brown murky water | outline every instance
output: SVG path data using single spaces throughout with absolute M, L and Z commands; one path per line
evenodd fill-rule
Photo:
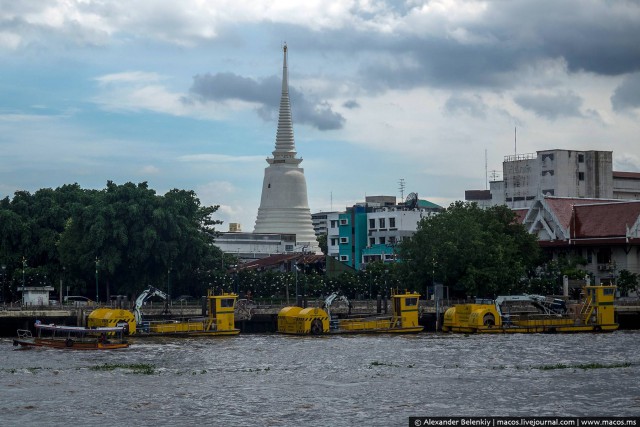
M 620 331 L 609 334 L 478 336 L 421 334 L 409 336 L 333 336 L 316 338 L 257 334 L 226 338 L 171 339 L 147 339 L 135 341 L 129 349 L 106 352 L 87 352 L 14 348 L 9 339 L 0 339 L 0 426 L 124 425 L 303 426 L 407 426 L 409 416 L 477 415 L 512 416 L 530 415 L 541 416 L 640 416 L 640 332 Z M 136 363 L 152 369 L 146 373 L 131 369 Z M 113 370 L 96 370 L 106 364 Z

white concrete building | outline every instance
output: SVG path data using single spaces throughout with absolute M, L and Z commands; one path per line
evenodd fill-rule
M 503 189 L 504 199 L 507 205 L 513 208 L 529 207 L 540 194 L 563 197 L 596 198 L 613 198 L 612 151 L 583 151 L 561 150 L 551 150 L 539 151 L 535 154 L 506 156 L 503 165 Z
M 328 235 L 330 217 L 331 218 L 337 219 L 338 212 L 331 211 L 333 212 L 318 212 L 312 214 L 312 223 L 316 236 L 324 235 Z
M 50 293 L 54 291 L 54 287 L 50 286 L 33 286 L 29 287 L 25 286 L 26 287 L 19 287 L 17 291 L 22 292 L 22 305 L 27 306 L 46 306 L 50 305 Z
M 617 172 L 612 170 L 612 151 L 570 150 L 554 149 L 539 151 L 534 154 L 522 154 L 505 156 L 503 163 L 503 179 L 491 181 L 489 192 L 481 190 L 470 190 L 465 192 L 465 200 L 477 202 L 481 206 L 506 205 L 513 209 L 528 208 L 543 195 L 561 197 L 604 199 L 640 199 L 640 173 L 628 172 Z
M 215 240 L 215 245 L 220 248 L 223 252 L 234 255 L 243 260 L 254 260 L 264 258 L 276 254 L 302 252 L 302 247 L 296 245 L 296 234 L 261 233 L 239 232 L 221 233 Z
M 332 212 L 327 214 L 327 255 L 339 260 L 339 249 L 340 235 L 339 220 L 340 212 Z
M 256 234 L 272 233 L 283 234 L 295 234 L 298 245 L 306 246 L 309 252 L 318 253 L 319 249 L 312 223 L 308 201 L 306 181 L 303 168 L 298 167 L 303 160 L 296 157 L 297 153 L 295 149 L 292 118 L 288 87 L 287 54 L 287 48 L 285 44 L 284 51 L 282 89 L 278 125 L 275 147 L 272 158 L 267 158 L 268 166 L 265 171 L 262 189 L 261 201 L 254 230 Z

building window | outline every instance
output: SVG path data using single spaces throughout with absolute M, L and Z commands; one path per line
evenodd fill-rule
M 337 240 L 336 238 L 332 238 L 330 239 L 331 243 L 331 246 L 335 246 L 337 244 Z
M 375 239 L 374 237 L 370 237 L 369 240 L 369 245 L 371 246 L 375 245 Z
M 386 228 L 386 223 L 385 218 L 379 218 L 379 228 L 383 229 Z
M 578 172 L 578 177 L 579 181 L 584 181 L 585 177 L 585 176 L 584 172 Z
M 584 154 L 578 154 L 578 162 L 580 163 L 584 163 Z
M 611 249 L 609 248 L 601 248 L 598 250 L 597 257 L 597 263 L 600 264 L 607 264 L 611 263 Z
M 396 236 L 389 236 L 389 244 L 393 245 L 394 244 L 396 243 Z
M 386 244 L 386 238 L 384 237 L 379 237 L 379 243 L 382 244 Z
M 348 219 L 340 219 L 340 225 L 348 225 Z
M 349 260 L 349 256 L 347 255 L 340 255 L 340 261 L 344 262 L 348 262 Z
M 349 238 L 347 237 L 340 237 L 340 244 L 345 244 L 349 243 Z
M 285 251 L 289 252 L 293 251 L 294 248 L 293 245 L 285 245 Z
M 375 229 L 375 219 L 371 218 L 370 220 L 369 218 L 369 228 L 371 229 Z
M 391 228 L 395 228 L 396 226 L 396 218 L 392 217 L 390 218 L 389 219 L 389 227 Z
M 337 228 L 338 221 L 336 220 L 331 220 L 330 223 L 331 228 Z

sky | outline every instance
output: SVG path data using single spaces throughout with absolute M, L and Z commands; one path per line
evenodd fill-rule
M 343 210 L 370 195 L 407 196 L 410 192 L 445 207 L 464 198 L 465 189 L 486 189 L 494 171 L 501 172 L 504 156 L 553 149 L 613 151 L 613 170 L 640 172 L 640 2 L 576 0 L 467 1 L 455 0 L 269 0 L 99 0 L 0 0 L 0 198 L 12 197 L 15 191 L 30 191 L 77 183 L 83 188 L 104 189 L 108 180 L 117 184 L 145 182 L 160 195 L 174 188 L 195 191 L 203 205 L 220 205 L 215 218 L 224 221 L 220 231 L 237 221 L 245 232 L 254 230 L 266 160 L 274 149 L 281 88 L 283 43 L 288 45 L 289 82 L 296 148 L 306 175 L 311 212 Z

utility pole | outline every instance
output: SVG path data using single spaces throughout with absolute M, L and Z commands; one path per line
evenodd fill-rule
M 95 262 L 95 272 L 96 292 L 96 306 L 98 305 L 99 299 L 98 274 L 99 260 L 97 256 L 96 255 Z

